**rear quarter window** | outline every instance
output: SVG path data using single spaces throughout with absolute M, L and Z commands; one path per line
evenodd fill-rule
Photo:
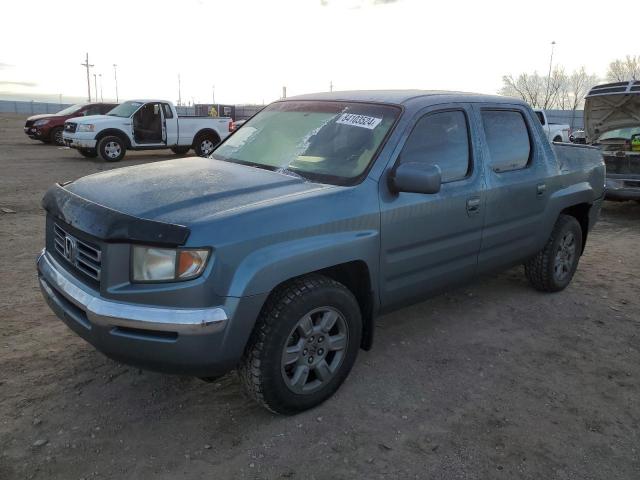
M 482 110 L 482 117 L 483 126 L 490 156 L 490 167 L 497 172 L 504 172 L 522 169 L 528 166 L 532 150 L 528 128 L 523 115 L 520 111 L 504 110 Z

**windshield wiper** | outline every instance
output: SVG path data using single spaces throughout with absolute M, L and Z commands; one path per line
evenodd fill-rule
M 282 168 L 277 168 L 272 171 L 290 176 L 301 179 L 305 180 L 307 179 L 300 174 L 290 169 L 280 167 Z

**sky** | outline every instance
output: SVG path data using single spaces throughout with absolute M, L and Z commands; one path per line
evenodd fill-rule
M 635 28 L 623 28 L 624 21 L 602 21 L 602 2 L 513 1 L 411 0 L 108 0 L 63 0 L 2 0 L 3 19 L 0 34 L 0 99 L 30 99 L 68 102 L 87 99 L 86 70 L 81 65 L 88 51 L 91 65 L 91 87 L 94 91 L 93 74 L 102 75 L 98 88 L 105 101 L 115 99 L 114 64 L 117 64 L 119 100 L 137 98 L 178 99 L 178 78 L 180 74 L 182 102 L 211 103 L 215 92 L 215 103 L 268 103 L 281 97 L 285 85 L 288 96 L 329 90 L 331 82 L 336 90 L 391 88 L 443 89 L 495 93 L 500 89 L 502 75 L 536 71 L 547 74 L 552 41 L 556 41 L 553 63 L 570 71 L 581 66 L 604 78 L 608 64 L 616 58 L 640 54 L 640 42 Z

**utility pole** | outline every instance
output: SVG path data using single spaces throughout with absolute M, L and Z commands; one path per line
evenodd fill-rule
M 119 103 L 118 90 L 117 71 L 117 64 L 113 64 L 114 72 L 115 85 L 116 99 L 116 103 Z
M 282 98 L 285 99 L 287 98 L 287 94 L 286 90 L 287 88 L 288 87 L 284 86 L 282 88 Z
M 98 99 L 98 95 L 97 80 L 97 76 L 94 72 L 93 76 L 94 78 L 94 94 L 95 100 L 97 103 Z
M 102 102 L 104 101 L 103 96 L 103 89 L 102 78 L 102 74 L 98 74 L 100 81 L 100 101 Z
M 59 96 L 59 104 L 62 105 L 62 93 L 60 93 Z
M 330 92 L 333 92 L 333 83 L 331 79 L 330 84 Z
M 552 66 L 554 49 L 556 42 L 552 40 L 551 45 L 551 51 L 549 69 L 547 83 L 547 89 L 545 101 L 545 108 L 548 108 L 548 104 L 550 100 L 550 79 L 552 70 Z
M 181 83 L 180 74 L 178 74 L 178 105 L 180 106 L 182 105 L 181 98 Z
M 212 102 L 215 106 L 215 85 L 213 85 L 212 88 Z
M 85 63 L 81 64 L 82 66 L 86 67 L 87 80 L 88 94 L 88 102 L 91 102 L 90 78 L 90 68 L 94 66 L 93 64 L 89 64 L 89 60 L 88 53 L 86 53 L 86 56 Z

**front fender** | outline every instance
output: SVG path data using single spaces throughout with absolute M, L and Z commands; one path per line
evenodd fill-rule
M 377 283 L 372 280 L 377 277 L 380 240 L 378 230 L 365 230 L 334 233 L 295 239 L 267 246 L 252 252 L 238 266 L 234 273 L 229 286 L 228 295 L 238 297 L 257 295 L 270 292 L 278 285 L 292 278 L 336 265 L 359 260 L 367 264 L 371 277 L 371 286 L 377 291 Z

